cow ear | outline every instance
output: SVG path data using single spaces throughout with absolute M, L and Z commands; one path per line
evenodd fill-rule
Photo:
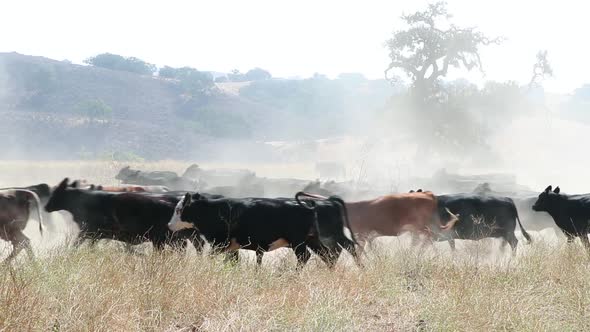
M 202 195 L 200 193 L 196 193 L 191 197 L 191 201 L 193 199 L 197 200 L 201 200 L 202 199 Z
M 552 190 L 552 186 L 550 184 L 545 190 L 546 193 L 550 192 Z
M 78 188 L 79 186 L 79 180 L 75 180 L 71 185 L 72 188 Z
M 56 189 L 58 190 L 62 190 L 66 188 L 68 185 L 69 180 L 66 176 L 66 178 L 63 179 L 65 180 L 62 180 Z
M 558 185 L 554 190 L 553 192 L 557 194 L 561 193 L 560 192 L 560 189 Z

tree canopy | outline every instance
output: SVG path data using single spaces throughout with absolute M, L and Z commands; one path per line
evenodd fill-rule
M 386 42 L 391 62 L 385 71 L 386 79 L 390 71 L 397 68 L 404 72 L 412 80 L 413 88 L 422 94 L 431 92 L 436 87 L 439 78 L 446 76 L 450 67 L 463 67 L 468 70 L 477 69 L 484 71 L 479 53 L 480 46 L 501 43 L 503 38 L 492 38 L 488 37 L 474 27 L 462 28 L 450 23 L 451 16 L 448 12 L 444 1 L 428 5 L 426 10 L 407 15 L 402 15 L 401 19 L 408 25 L 407 29 L 394 32 L 393 37 Z
M 553 70 L 549 62 L 547 57 L 548 51 L 546 50 L 542 50 L 537 53 L 536 57 L 536 61 L 533 67 L 533 73 L 530 81 L 528 87 L 530 89 L 536 85 L 540 84 L 540 81 L 544 80 L 547 77 L 553 77 Z
M 174 79 L 178 80 L 185 92 L 190 94 L 201 93 L 208 90 L 213 87 L 214 83 L 213 76 L 208 72 L 203 72 L 191 67 L 186 67 L 176 68 L 165 66 L 159 70 L 158 74 L 160 77 Z
M 105 68 L 113 70 L 124 71 L 144 75 L 153 75 L 157 70 L 156 66 L 134 57 L 122 57 L 124 56 L 108 53 L 103 53 L 84 60 L 84 63 L 97 67 Z
M 77 105 L 76 111 L 79 115 L 93 119 L 106 119 L 112 117 L 112 108 L 105 103 L 102 99 L 97 98 L 95 99 L 90 99 L 82 102 Z
M 248 81 L 256 81 L 270 79 L 272 78 L 272 75 L 267 71 L 263 69 L 257 67 L 248 71 L 245 75 L 245 79 Z

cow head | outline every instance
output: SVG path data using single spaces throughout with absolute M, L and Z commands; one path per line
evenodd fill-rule
M 139 171 L 137 170 L 132 170 L 131 171 L 130 166 L 125 166 L 127 167 L 122 168 L 119 172 L 115 177 L 115 179 L 123 181 L 125 181 L 129 179 L 129 177 L 139 174 Z
M 190 228 L 195 228 L 195 225 L 193 223 L 184 221 L 183 216 L 184 215 L 186 219 L 186 213 L 184 213 L 190 206 L 192 202 L 192 197 L 190 193 L 186 193 L 186 194 L 177 204 L 175 208 L 172 216 L 168 224 L 168 228 L 174 232 Z
M 62 210 L 65 208 L 66 202 L 66 193 L 69 186 L 69 179 L 65 178 L 53 191 L 45 207 L 46 212 L 52 212 Z
M 556 187 L 552 192 L 552 186 L 550 185 L 539 195 L 537 201 L 533 204 L 532 209 L 539 212 L 543 211 L 548 212 L 553 211 L 558 208 L 560 202 L 562 198 L 560 194 L 560 188 Z

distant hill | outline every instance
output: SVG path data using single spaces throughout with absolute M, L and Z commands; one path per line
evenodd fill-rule
M 2 158 L 67 159 L 92 158 L 116 155 L 122 158 L 173 159 L 224 159 L 228 153 L 252 154 L 271 157 L 272 151 L 261 141 L 322 137 L 349 131 L 348 123 L 334 122 L 356 112 L 365 112 L 383 105 L 392 91 L 385 81 L 349 82 L 328 80 L 320 82 L 305 81 L 271 80 L 249 83 L 223 83 L 196 94 L 187 94 L 180 81 L 112 70 L 14 53 L 0 53 L 0 137 L 3 147 Z

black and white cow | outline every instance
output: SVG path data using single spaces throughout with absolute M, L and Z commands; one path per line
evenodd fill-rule
M 109 239 L 121 241 L 130 244 L 138 244 L 150 241 L 158 251 L 163 249 L 165 244 L 185 249 L 186 243 L 186 233 L 174 234 L 168 229 L 167 224 L 171 217 L 178 199 L 173 196 L 158 197 L 136 193 L 114 193 L 73 188 L 68 185 L 67 177 L 55 188 L 45 207 L 46 211 L 50 212 L 64 210 L 71 213 L 74 221 L 81 230 L 74 245 L 78 246 L 85 240 L 90 239 L 93 243 L 100 239 Z M 193 242 L 199 251 L 200 246 Z
M 330 268 L 334 266 L 343 247 L 359 262 L 355 249 L 355 243 L 346 237 L 343 232 L 344 206 L 332 200 L 321 200 L 307 205 L 298 199 L 278 198 L 250 198 L 234 199 L 226 198 L 216 199 L 194 200 L 191 194 L 187 194 L 178 204 L 168 226 L 173 231 L 195 228 L 213 245 L 228 253 L 233 260 L 237 259 L 237 249 L 247 249 L 256 251 L 258 265 L 262 262 L 263 253 L 287 246 L 293 248 L 298 260 L 298 267 L 302 267 L 310 257 L 309 248 L 319 255 Z

